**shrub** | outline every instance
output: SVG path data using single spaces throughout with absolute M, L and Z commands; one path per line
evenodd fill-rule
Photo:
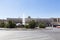
M 28 28 L 35 28 L 36 27 L 36 23 L 33 19 L 32 21 L 30 21 L 28 26 L 30 27 Z
M 39 28 L 45 28 L 47 26 L 43 23 L 40 23 L 39 26 Z
M 8 21 L 7 28 L 15 28 L 16 26 L 16 24 L 14 22 L 10 21 Z
M 4 28 L 5 27 L 5 23 L 3 21 L 0 25 L 0 27 Z
M 25 28 L 29 28 L 29 26 L 28 25 L 24 25 Z

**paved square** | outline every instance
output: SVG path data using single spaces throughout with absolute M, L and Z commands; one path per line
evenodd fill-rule
M 44 31 L 42 30 L 28 30 L 30 31 L 26 30 L 27 31 L 20 30 L 18 31 L 14 30 L 16 31 L 9 30 L 11 31 L 7 31 L 1 30 L 0 33 L 0 40 L 56 40 L 49 35 L 41 31 Z

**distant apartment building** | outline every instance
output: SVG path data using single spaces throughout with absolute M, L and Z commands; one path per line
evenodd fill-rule
M 38 23 L 42 22 L 46 23 L 46 26 L 51 26 L 52 22 L 52 19 L 50 18 L 25 18 L 25 23 L 27 24 L 32 20 L 33 20 Z M 12 21 L 16 23 L 18 23 L 22 24 L 22 20 L 24 19 L 20 18 L 7 18 L 7 21 L 11 20 Z
M 60 18 L 53 18 L 51 23 L 52 23 L 53 26 L 60 26 Z
M 16 23 L 22 23 L 22 18 L 7 18 L 7 21 L 12 21 Z
M 3 23 L 7 23 L 7 20 L 3 19 L 0 19 L 0 23 L 5 22 Z
M 38 23 L 42 22 L 46 23 L 47 26 L 53 26 L 51 25 L 56 26 L 58 26 L 59 25 L 60 27 L 60 18 L 25 18 L 25 22 L 26 24 L 32 20 L 33 20 Z M 0 23 L 3 22 L 7 22 L 11 20 L 12 21 L 16 23 L 17 24 L 18 23 L 22 24 L 22 20 L 24 19 L 21 18 L 7 18 L 6 20 L 0 19 Z

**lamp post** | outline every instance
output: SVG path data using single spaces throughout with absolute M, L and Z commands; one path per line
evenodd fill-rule
M 53 17 L 52 19 L 52 29 L 53 27 Z
M 58 17 L 57 19 L 57 24 L 58 22 Z
M 22 24 L 25 25 L 25 17 L 23 13 Z

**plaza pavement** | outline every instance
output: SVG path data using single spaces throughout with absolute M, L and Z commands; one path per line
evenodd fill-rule
M 59 30 L 55 29 L 48 29 L 50 30 L 46 29 L 41 29 L 43 30 L 37 29 L 32 29 L 34 30 L 30 29 L 24 30 L 26 29 L 22 30 L 0 30 L 0 40 L 60 40 L 59 36 L 60 38 L 60 28 Z

